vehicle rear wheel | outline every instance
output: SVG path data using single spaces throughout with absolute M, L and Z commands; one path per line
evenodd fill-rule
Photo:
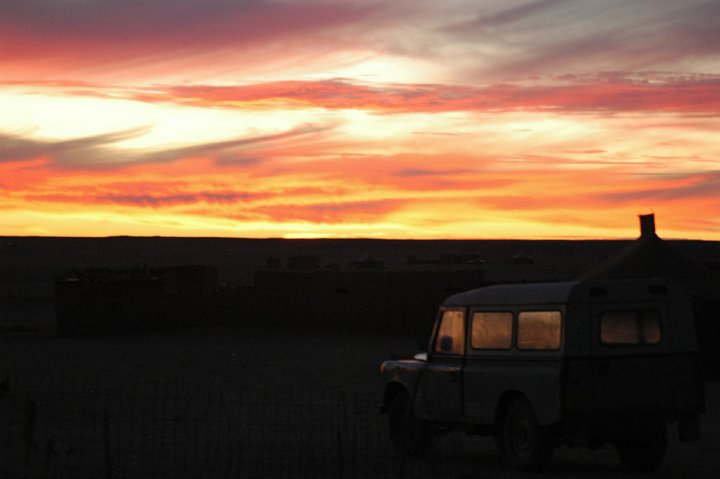
M 427 449 L 429 438 L 428 426 L 426 422 L 418 419 L 415 415 L 412 407 L 409 395 L 404 391 L 396 394 L 392 399 L 389 405 L 388 414 L 388 422 L 390 438 L 392 445 L 397 452 L 409 455 L 422 455 Z
M 615 440 L 615 445 L 623 465 L 630 470 L 640 472 L 651 472 L 659 468 L 663 461 L 666 453 L 667 439 L 667 424 L 660 420 L 655 420 L 636 425 L 625 435 Z
M 496 431 L 493 436 L 493 438 L 496 448 L 503 454 L 505 454 L 505 449 L 504 440 L 503 436 L 502 431 Z
M 552 443 L 545 438 L 542 429 L 539 425 L 531 406 L 525 399 L 517 398 L 509 405 L 504 416 L 502 427 L 502 437 L 503 451 L 508 461 L 513 468 L 525 471 L 536 471 L 545 467 L 552 457 L 553 449 Z

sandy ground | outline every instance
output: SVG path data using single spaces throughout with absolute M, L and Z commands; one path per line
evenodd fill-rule
M 454 433 L 436 440 L 426 458 L 400 460 L 389 455 L 382 422 L 372 407 L 379 401 L 381 388 L 378 367 L 389 351 L 409 353 L 416 347 L 415 339 L 294 332 L 249 332 L 231 328 L 218 328 L 212 331 L 206 331 L 93 338 L 59 338 L 21 334 L 0 336 L 0 377 L 9 377 L 11 391 L 60 391 L 64 389 L 93 388 L 104 391 L 117 392 L 132 385 L 151 382 L 187 387 L 212 380 L 223 385 L 228 398 L 246 406 L 250 403 L 243 399 L 262 389 L 277 404 L 297 399 L 319 398 L 316 403 L 288 410 L 300 418 L 305 414 L 314 425 L 319 421 L 312 414 L 327 414 L 320 407 L 330 407 L 324 400 L 336 401 L 340 390 L 349 403 L 342 405 L 339 415 L 348 413 L 341 409 L 354 408 L 356 425 L 342 430 L 366 436 L 354 438 L 353 460 L 370 464 L 372 458 L 357 457 L 357 453 L 383 455 L 370 472 L 354 463 L 349 477 L 400 477 L 400 468 L 406 477 L 517 477 L 521 475 L 508 468 L 490 440 Z M 672 430 L 666 463 L 653 477 L 720 478 L 720 385 L 713 383 L 707 386 L 707 413 L 703 419 L 703 437 L 699 443 L 680 443 Z M 609 447 L 596 451 L 560 448 L 549 471 L 532 477 L 639 477 L 623 471 L 613 449 Z M 297 437 L 333 444 L 340 426 L 335 420 L 324 423 L 328 430 L 313 434 L 303 429 L 294 429 L 293 423 L 279 424 L 273 418 L 271 441 L 288 445 L 297 443 Z M 338 474 L 319 466 L 317 477 L 332 477 Z M 286 469 L 275 470 L 275 477 L 288 476 L 293 464 L 285 464 Z M 259 413 L 272 415 L 266 404 Z M 295 477 L 314 477 L 309 472 Z

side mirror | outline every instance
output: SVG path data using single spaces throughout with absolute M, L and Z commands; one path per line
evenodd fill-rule
M 443 336 L 441 337 L 440 346 L 440 350 L 443 352 L 452 352 L 453 348 L 453 340 L 452 336 Z

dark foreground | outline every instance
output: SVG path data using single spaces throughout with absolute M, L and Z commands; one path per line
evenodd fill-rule
M 59 339 L 54 337 L 10 335 L 0 337 L 0 379 L 8 375 L 8 391 L 0 399 L 0 477 L 117 478 L 345 478 L 411 478 L 517 477 L 524 475 L 508 469 L 492 441 L 454 433 L 435 440 L 426 458 L 401 458 L 391 452 L 386 436 L 384 418 L 376 413 L 381 389 L 377 371 L 389 351 L 411 353 L 415 346 L 412 338 L 265 331 L 252 333 L 229 327 L 208 331 L 116 337 Z M 720 384 L 708 384 L 708 413 L 704 416 L 703 439 L 698 443 L 679 443 L 673 430 L 665 464 L 653 477 L 720 477 Z M 559 448 L 549 471 L 532 477 L 638 477 L 622 470 L 614 450 L 608 447 L 597 451 Z

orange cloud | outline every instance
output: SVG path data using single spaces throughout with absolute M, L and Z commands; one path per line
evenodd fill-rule
M 717 227 L 710 218 L 720 213 L 720 206 L 712 193 L 717 185 L 717 174 L 658 176 L 620 173 L 607 167 L 587 171 L 466 171 L 467 164 L 450 162 L 444 170 L 409 170 L 412 158 L 387 159 L 386 171 L 368 170 L 362 158 L 347 159 L 342 166 L 334 162 L 310 161 L 274 173 L 264 164 L 248 169 L 229 170 L 209 160 L 189 159 L 172 164 L 135 165 L 126 169 L 87 175 L 68 171 L 36 181 L 48 172 L 40 159 L 23 165 L 35 172 L 13 188 L 5 189 L 0 198 L 0 211 L 29 210 L 51 214 L 93 214 L 99 217 L 173 218 L 180 228 L 203 221 L 230 225 L 261 221 L 280 230 L 291 224 L 315 225 L 316 232 L 329 225 L 392 225 L 416 235 L 438 237 L 471 237 L 483 231 L 482 225 L 487 223 L 486 236 L 495 237 L 502 234 L 498 224 L 525 225 L 527 236 L 547 236 L 551 224 L 566 231 L 618 231 L 620 218 L 632 217 L 647 206 L 653 207 L 662 217 L 668 231 L 683 235 L 703 225 L 705 234 Z M 18 162 L 0 165 L 1 172 L 23 171 Z M 687 208 L 704 208 L 708 215 L 688 217 Z M 417 164 L 438 164 L 439 158 L 424 158 Z M 630 222 L 625 231 L 634 235 L 634 223 Z

